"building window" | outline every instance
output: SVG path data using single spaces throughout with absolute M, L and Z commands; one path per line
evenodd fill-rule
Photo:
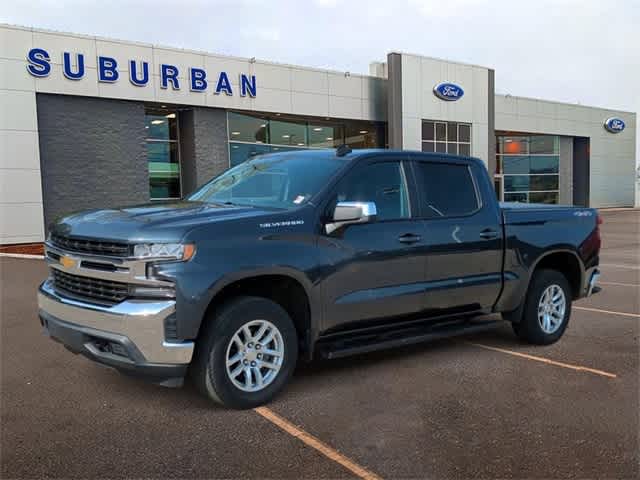
M 497 149 L 497 193 L 500 199 L 511 202 L 534 203 L 559 203 L 559 137 L 546 135 L 497 135 L 496 143 Z
M 150 182 L 150 200 L 158 200 L 177 199 L 181 198 L 181 180 L 178 137 L 178 125 L 176 112 L 167 111 L 146 110 L 145 117 L 146 145 Z
M 313 148 L 335 148 L 345 143 L 353 148 L 381 148 L 385 146 L 384 129 L 381 124 L 372 122 L 343 120 L 324 120 L 280 115 L 276 114 L 248 114 L 233 112 L 228 112 L 228 123 L 230 159 L 230 166 L 234 166 L 256 155 L 274 152 Z
M 422 125 L 422 152 L 429 152 L 448 153 L 458 155 L 471 156 L 471 124 L 452 122 L 441 122 L 437 121 L 423 120 Z

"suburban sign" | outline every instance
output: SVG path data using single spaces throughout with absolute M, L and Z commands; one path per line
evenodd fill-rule
M 623 131 L 625 127 L 625 123 L 622 119 L 615 117 L 611 117 L 604 121 L 604 126 L 606 130 L 612 133 L 619 133 Z
M 212 78 L 203 68 L 190 67 L 184 81 L 188 84 L 188 88 L 194 92 L 204 92 L 209 89 L 215 94 L 225 93 L 230 96 L 234 94 L 233 87 L 227 73 L 222 71 Z M 28 64 L 26 69 L 34 77 L 47 77 L 51 72 L 52 67 L 50 55 L 46 50 L 39 48 L 32 48 L 27 55 Z M 74 81 L 80 81 L 85 75 L 85 55 L 80 53 L 63 52 L 62 67 L 64 76 L 68 79 Z M 98 81 L 104 83 L 114 83 L 120 80 L 121 74 L 121 66 L 115 58 L 103 56 L 97 56 L 97 73 Z M 150 82 L 151 74 L 148 61 L 128 60 L 128 80 L 137 87 L 146 87 Z M 178 67 L 165 63 L 158 65 L 160 80 L 160 88 L 165 89 L 180 90 L 184 85 Z M 256 75 L 248 75 L 240 73 L 238 81 L 240 96 L 256 97 Z
M 439 98 L 446 101 L 454 101 L 458 100 L 463 97 L 464 91 L 461 87 L 455 84 L 451 83 L 440 83 L 435 86 L 433 90 L 434 94 Z

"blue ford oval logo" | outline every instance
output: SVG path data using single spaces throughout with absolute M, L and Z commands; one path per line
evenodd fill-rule
M 611 117 L 604 122 L 604 126 L 606 130 L 612 133 L 619 133 L 623 131 L 625 127 L 625 123 L 622 119 L 615 117 Z
M 463 97 L 464 91 L 461 87 L 452 83 L 448 83 L 444 82 L 446 83 L 441 83 L 435 86 L 433 90 L 435 95 L 439 98 L 446 101 L 454 101 L 458 100 Z

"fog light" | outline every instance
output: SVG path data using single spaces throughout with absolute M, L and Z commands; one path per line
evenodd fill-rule
M 113 342 L 110 342 L 109 344 L 111 352 L 115 355 L 121 356 L 124 357 L 128 357 L 128 354 L 124 347 L 121 344 Z
M 171 287 L 156 287 L 140 286 L 136 285 L 131 287 L 131 296 L 139 298 L 175 298 L 175 289 Z

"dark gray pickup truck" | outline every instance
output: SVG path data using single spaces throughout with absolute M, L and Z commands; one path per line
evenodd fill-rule
M 498 204 L 485 166 L 477 159 L 437 154 L 382 150 L 353 151 L 344 147 L 337 150 L 298 151 L 259 156 L 225 172 L 182 201 L 84 212 L 68 216 L 51 225 L 45 253 L 51 273 L 38 292 L 39 315 L 46 332 L 69 349 L 129 374 L 145 377 L 168 386 L 179 386 L 188 373 L 204 395 L 233 408 L 248 408 L 265 403 L 286 385 L 299 358 L 330 358 L 405 345 L 494 327 L 498 320 L 483 314 L 501 313 L 521 340 L 544 345 L 559 340 L 568 326 L 572 301 L 597 291 L 600 236 L 598 214 L 593 209 L 546 205 Z

